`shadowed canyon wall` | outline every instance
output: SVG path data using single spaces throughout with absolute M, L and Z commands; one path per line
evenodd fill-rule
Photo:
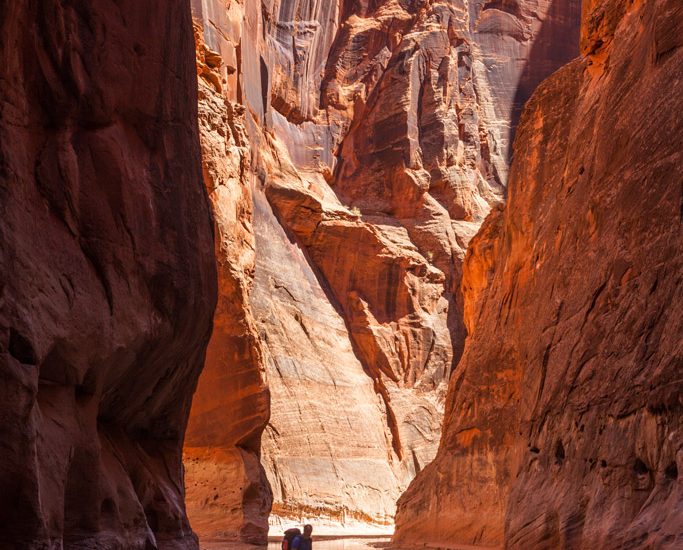
M 0 546 L 4 549 L 64 548 L 103 549 L 198 548 L 184 512 L 181 450 L 192 394 L 203 363 L 216 297 L 216 277 L 210 209 L 201 178 L 194 53 L 189 2 L 89 1 L 40 0 L 0 4 L 0 341 Z
M 197 25 L 200 120 L 205 180 L 215 208 L 220 298 L 206 368 L 194 401 L 185 457 L 189 514 L 199 534 L 255 541 L 265 538 L 269 498 L 257 460 L 259 454 L 272 490 L 274 521 L 306 517 L 350 528 L 357 523 L 391 525 L 397 497 L 436 454 L 449 375 L 462 352 L 465 335 L 460 287 L 461 265 L 468 243 L 491 208 L 503 202 L 512 127 L 524 100 L 539 81 L 578 53 L 579 1 L 445 1 L 315 2 L 303 0 L 194 0 L 193 9 Z
M 677 0 L 634 1 L 596 0 L 584 2 L 581 56 L 546 80 L 530 99 L 517 132 L 506 207 L 493 212 L 471 244 L 464 265 L 465 320 L 469 335 L 464 355 L 451 379 L 442 439 L 436 460 L 418 475 L 399 502 L 396 540 L 406 544 L 429 541 L 500 543 L 518 549 L 621 548 L 679 548 L 683 546 L 683 400 L 682 295 L 683 222 L 683 99 L 675 91 L 683 80 L 683 7 Z

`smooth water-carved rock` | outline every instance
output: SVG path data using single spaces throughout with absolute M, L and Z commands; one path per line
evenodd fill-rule
M 437 459 L 418 476 L 399 503 L 397 540 L 406 542 L 422 536 L 452 542 L 502 542 L 509 548 L 679 548 L 683 543 L 682 483 L 678 474 L 683 448 L 681 285 L 683 241 L 680 230 L 683 127 L 680 96 L 673 91 L 683 77 L 683 10 L 676 0 L 648 2 L 586 1 L 582 37 L 582 56 L 542 84 L 528 105 L 517 135 L 506 209 L 489 218 L 468 251 L 463 285 L 470 338 L 451 383 L 443 438 Z
M 518 112 L 535 83 L 578 53 L 578 0 L 559 6 L 547 1 L 500 3 L 482 2 L 312 2 L 301 0 L 224 2 L 198 1 L 192 3 L 208 47 L 223 64 L 209 79 L 225 98 L 244 107 L 251 192 L 254 200 L 255 278 L 249 301 L 259 331 L 273 416 L 263 438 L 262 460 L 274 493 L 274 513 L 288 518 L 317 517 L 348 525 L 352 518 L 381 525 L 390 522 L 394 513 L 393 499 L 436 454 L 448 375 L 462 352 L 465 333 L 460 292 L 461 264 L 468 243 L 491 208 L 503 201 L 510 134 Z M 227 533 L 246 518 L 225 518 L 222 529 Z M 548 44 L 540 53 L 532 48 L 541 36 Z M 204 400 L 201 384 L 196 401 Z
M 0 445 L 0 547 L 5 548 L 197 548 L 185 514 L 181 452 L 190 401 L 203 362 L 216 296 L 216 275 L 210 212 L 200 170 L 192 29 L 188 2 L 142 4 L 135 1 L 78 3 L 48 0 L 3 3 L 0 9 L 2 65 L 0 69 L 0 349 Z

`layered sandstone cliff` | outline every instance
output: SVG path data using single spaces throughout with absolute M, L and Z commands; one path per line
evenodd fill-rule
M 202 29 L 195 27 L 199 94 L 199 131 L 202 150 L 203 177 L 213 208 L 215 223 L 219 298 L 214 318 L 214 327 L 207 351 L 206 362 L 193 403 L 184 452 L 188 513 L 197 532 L 252 542 L 261 542 L 266 534 L 265 525 L 271 502 L 270 490 L 259 460 L 261 434 L 269 417 L 269 397 L 264 374 L 264 351 L 257 333 L 249 297 L 253 283 L 255 247 L 252 219 L 253 206 L 249 184 L 251 173 L 248 137 L 244 125 L 244 108 L 230 100 L 225 94 L 222 79 L 225 70 L 222 59 L 206 46 Z
M 223 110 L 219 95 L 233 112 L 244 113 L 240 150 L 205 145 L 205 165 L 226 164 L 225 196 L 213 196 L 216 210 L 233 212 L 236 204 L 245 205 L 224 235 L 240 235 L 249 261 L 225 260 L 242 287 L 239 300 L 224 300 L 222 317 L 232 334 L 214 337 L 207 364 L 207 384 L 202 380 L 195 401 L 189 444 L 206 454 L 186 460 L 192 520 L 208 536 L 229 536 L 263 521 L 263 508 L 249 518 L 237 508 L 255 477 L 244 477 L 243 459 L 259 452 L 253 437 L 264 423 L 263 383 L 271 393 L 271 417 L 263 435 L 261 457 L 274 494 L 274 514 L 290 518 L 323 517 L 346 524 L 353 519 L 380 524 L 392 522 L 396 497 L 437 452 L 447 380 L 465 342 L 460 293 L 461 264 L 467 244 L 491 208 L 503 200 L 510 136 L 521 105 L 541 79 L 577 54 L 579 2 L 414 1 L 346 2 L 196 0 L 193 4 L 207 50 L 205 80 L 218 104 L 202 101 L 200 124 Z M 233 448 L 212 471 L 212 448 Z M 226 502 L 216 486 L 241 479 Z M 219 142 L 235 130 L 228 114 Z M 232 386 L 243 396 L 235 401 Z M 218 250 L 219 265 L 227 252 Z
M 192 394 L 203 362 L 216 295 L 211 218 L 200 172 L 192 29 L 188 2 L 159 3 L 43 0 L 1 3 L 0 13 L 0 295 L 0 547 L 9 549 L 56 548 L 197 548 L 186 517 L 183 496 L 181 449 Z
M 516 137 L 507 206 L 490 217 L 472 243 L 464 266 L 465 319 L 471 335 L 450 385 L 444 433 L 436 460 L 418 476 L 399 503 L 396 539 L 402 542 L 431 541 L 501 543 L 510 548 L 680 548 L 683 544 L 683 483 L 679 474 L 683 459 L 683 356 L 681 194 L 683 171 L 683 102 L 675 90 L 683 79 L 683 8 L 677 0 L 634 1 L 584 1 L 582 56 L 548 79 L 529 102 Z

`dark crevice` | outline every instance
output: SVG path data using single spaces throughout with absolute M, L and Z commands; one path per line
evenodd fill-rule
M 268 67 L 263 58 L 260 56 L 260 72 L 261 84 L 262 100 L 263 116 L 265 117 L 268 110 L 269 86 L 269 74 Z
M 89 401 L 92 396 L 96 393 L 97 383 L 96 375 L 94 370 L 92 367 L 85 375 L 81 384 L 75 386 L 75 396 L 77 403 L 83 404 Z
M 101 503 L 100 510 L 101 516 L 107 517 L 111 517 L 116 515 L 116 505 L 113 499 L 109 498 L 105 498 Z
M 562 465 L 565 459 L 566 453 L 565 455 L 565 450 L 563 444 L 561 440 L 558 440 L 555 447 L 555 463 L 559 465 Z
M 636 460 L 633 467 L 634 472 L 638 475 L 645 475 L 649 473 L 649 470 L 646 464 L 640 459 L 636 459 Z
M 676 462 L 672 462 L 667 466 L 665 470 L 665 477 L 671 480 L 677 480 L 678 478 L 678 469 L 677 464 Z
M 22 364 L 31 365 L 37 365 L 37 360 L 36 353 L 29 339 L 12 327 L 10 330 L 8 350 L 10 354 Z

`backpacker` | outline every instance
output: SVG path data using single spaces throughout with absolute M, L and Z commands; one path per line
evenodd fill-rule
M 284 532 L 284 537 L 282 541 L 282 550 L 291 550 L 293 541 L 296 537 L 301 535 L 300 529 L 296 528 L 290 528 Z

